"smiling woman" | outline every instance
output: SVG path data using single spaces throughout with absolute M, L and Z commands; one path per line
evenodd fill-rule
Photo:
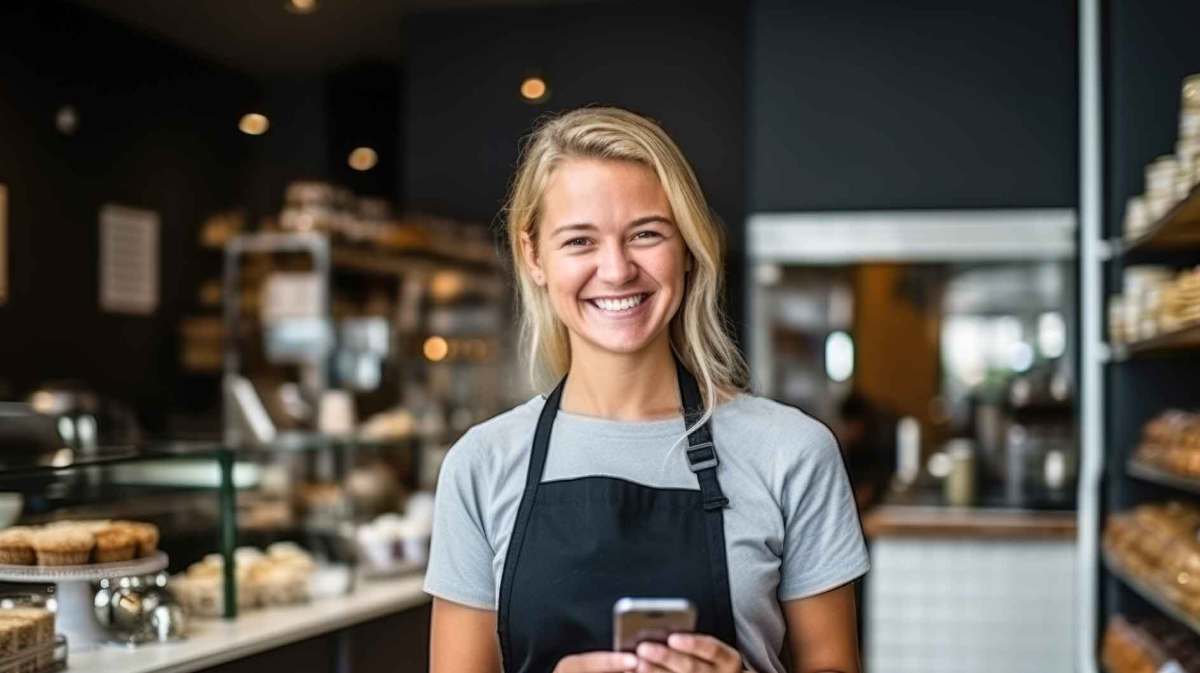
M 544 121 L 525 146 L 508 207 L 508 231 L 522 310 L 525 347 L 535 384 L 549 392 L 473 428 L 449 451 L 440 475 L 426 591 L 435 596 L 431 629 L 431 671 L 709 673 L 789 670 L 858 673 L 852 581 L 868 570 L 865 546 L 837 444 L 827 427 L 801 411 L 747 393 L 744 362 L 728 334 L 719 301 L 723 266 L 722 233 L 682 152 L 656 123 L 616 108 L 584 108 Z M 632 653 L 614 641 L 614 606 L 625 597 L 683 598 L 696 620 L 691 634 L 642 633 Z

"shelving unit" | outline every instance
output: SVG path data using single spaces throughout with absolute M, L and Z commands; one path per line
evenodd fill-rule
M 1200 263 L 1200 186 L 1194 186 L 1187 196 L 1135 238 L 1121 237 L 1125 197 L 1140 192 L 1142 169 L 1148 158 L 1171 152 L 1176 129 L 1166 130 L 1168 100 L 1179 103 L 1178 81 L 1195 70 L 1196 50 L 1188 44 L 1124 45 L 1120 63 L 1103 45 L 1112 44 L 1121 22 L 1146 19 L 1155 10 L 1129 5 L 1086 0 L 1080 4 L 1081 66 L 1081 199 L 1080 277 L 1082 354 L 1081 393 L 1083 451 L 1080 492 L 1080 576 L 1081 608 L 1080 671 L 1101 672 L 1099 635 L 1113 616 L 1162 617 L 1200 635 L 1200 616 L 1193 615 L 1102 551 L 1101 538 L 1107 516 L 1144 504 L 1177 500 L 1200 503 L 1200 481 L 1133 458 L 1144 424 L 1169 408 L 1200 409 L 1200 392 L 1193 383 L 1200 370 L 1200 323 L 1130 343 L 1107 342 L 1108 297 L 1121 289 L 1124 267 L 1149 262 L 1182 268 Z M 1151 52 L 1160 58 L 1153 73 L 1130 74 L 1130 62 Z M 1156 126 L 1150 130 L 1132 123 L 1133 116 L 1144 113 Z

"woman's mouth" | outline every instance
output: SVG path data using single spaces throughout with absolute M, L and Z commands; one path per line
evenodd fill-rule
M 616 315 L 620 315 L 633 313 L 636 309 L 644 303 L 651 293 L 641 293 L 619 298 L 594 298 L 586 301 L 590 304 L 606 314 Z

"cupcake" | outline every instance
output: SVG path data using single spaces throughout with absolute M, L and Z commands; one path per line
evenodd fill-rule
M 79 565 L 88 563 L 95 541 L 94 535 L 84 528 L 72 526 L 54 526 L 36 531 L 32 537 L 38 565 L 47 566 Z
M 33 565 L 37 559 L 33 545 L 33 528 L 21 526 L 15 526 L 0 531 L 0 564 Z
M 138 541 L 134 534 L 126 528 L 118 526 L 109 526 L 93 533 L 95 544 L 93 557 L 96 563 L 106 563 L 128 561 L 136 556 L 138 549 Z
M 149 557 L 156 551 L 160 535 L 158 527 L 150 523 L 134 521 L 114 521 L 113 525 L 127 529 L 133 534 L 137 541 L 137 557 Z

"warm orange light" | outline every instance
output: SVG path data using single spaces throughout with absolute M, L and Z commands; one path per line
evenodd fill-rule
M 357 147 L 349 154 L 348 161 L 349 165 L 354 169 L 360 171 L 366 171 L 376 166 L 378 159 L 376 151 L 369 147 Z
M 449 345 L 444 337 L 436 336 L 431 336 L 424 341 L 423 348 L 424 357 L 433 362 L 437 362 L 443 360 L 447 355 L 449 351 Z
M 317 10 L 317 0 L 289 0 L 285 3 L 285 7 L 288 11 L 299 14 L 308 14 Z
M 521 83 L 520 92 L 522 97 L 530 102 L 538 102 L 545 99 L 548 94 L 548 87 L 545 81 L 541 77 L 528 77 Z
M 258 113 L 249 113 L 242 116 L 238 125 L 239 130 L 249 135 L 261 135 L 267 132 L 269 128 L 269 121 L 266 116 Z

